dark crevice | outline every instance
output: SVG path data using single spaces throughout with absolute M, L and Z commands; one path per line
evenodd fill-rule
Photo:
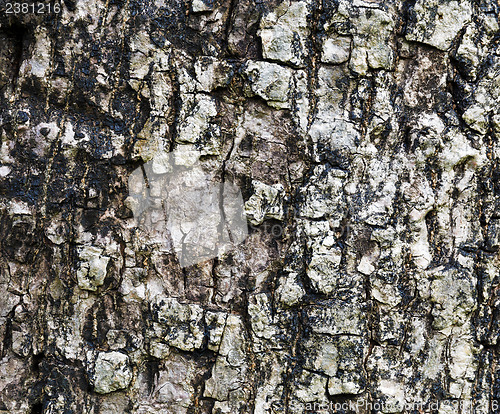
M 19 78 L 20 73 L 20 69 L 23 59 L 23 52 L 27 47 L 27 40 L 32 29 L 17 22 L 12 25 L 4 30 L 5 34 L 13 39 L 15 43 L 15 49 L 12 58 L 14 68 L 12 76 L 12 84 L 16 85 Z
M 30 414 L 42 414 L 44 410 L 43 407 L 43 403 L 35 403 L 31 408 Z
M 5 356 L 8 351 L 8 350 L 12 344 L 12 324 L 15 312 L 15 307 L 13 307 L 11 311 L 9 313 L 6 318 L 5 327 L 5 331 L 3 341 L 2 357 Z
M 33 370 L 35 374 L 37 374 L 41 372 L 41 365 L 45 357 L 45 355 L 42 351 L 41 353 L 35 354 L 33 355 L 32 362 L 32 370 Z

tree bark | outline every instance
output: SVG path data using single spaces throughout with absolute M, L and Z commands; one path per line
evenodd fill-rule
M 65 0 L 61 3 L 0 3 L 0 412 L 10 413 L 408 413 L 498 413 L 500 375 L 498 370 L 500 205 L 499 199 L 500 73 L 498 2 L 426 0 L 397 1 L 245 0 Z

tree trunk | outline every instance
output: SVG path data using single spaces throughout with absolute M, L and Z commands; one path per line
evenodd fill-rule
M 498 369 L 500 204 L 499 200 L 500 74 L 498 3 L 494 1 L 409 0 L 405 2 L 302 0 L 156 0 L 65 0 L 61 3 L 8 3 L 0 0 L 0 321 L 0 412 L 5 413 L 413 413 L 495 413 L 500 402 L 500 373 Z

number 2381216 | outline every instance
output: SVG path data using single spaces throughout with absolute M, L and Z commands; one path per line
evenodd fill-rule
M 23 3 L 19 3 L 17 2 L 11 3 L 6 3 L 5 14 L 47 14 L 56 13 L 56 14 L 61 12 L 61 7 L 60 3 Z

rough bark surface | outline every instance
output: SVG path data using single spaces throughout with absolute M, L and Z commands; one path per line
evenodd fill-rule
M 316 413 L 321 412 L 396 413 L 496 413 L 500 394 L 499 346 L 500 302 L 499 254 L 500 238 L 500 69 L 498 3 L 492 0 L 325 1 L 177 0 L 63 0 L 60 12 L 7 14 L 9 3 L 1 0 L 0 11 L 0 413 Z M 130 176 L 148 165 L 161 176 L 166 154 L 176 154 L 176 166 L 191 167 L 193 152 L 198 154 L 200 168 L 215 181 L 230 182 L 241 190 L 250 234 L 235 249 L 194 265 L 182 267 L 167 234 L 139 225 L 131 196 Z

